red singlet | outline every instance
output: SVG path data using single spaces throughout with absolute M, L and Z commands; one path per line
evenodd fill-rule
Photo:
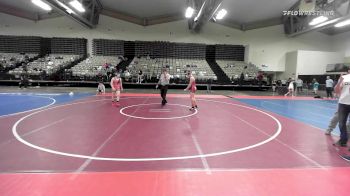
M 119 90 L 121 89 L 121 85 L 120 78 L 119 79 L 115 78 L 113 78 L 113 82 L 112 82 L 114 89 Z
M 197 89 L 196 86 L 195 78 L 192 76 L 194 80 L 193 81 L 191 85 L 190 90 L 191 93 L 195 93 Z

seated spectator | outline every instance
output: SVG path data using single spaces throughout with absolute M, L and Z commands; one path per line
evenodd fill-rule
M 126 69 L 124 72 L 125 81 L 129 81 L 130 79 L 130 72 Z
M 6 70 L 5 66 L 1 63 L 0 64 L 0 72 L 2 72 Z

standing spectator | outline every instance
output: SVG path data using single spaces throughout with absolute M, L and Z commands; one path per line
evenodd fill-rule
M 40 78 L 42 80 L 46 79 L 46 76 L 47 74 L 45 69 L 41 71 Z
M 21 89 L 23 85 L 25 89 L 26 87 L 27 89 L 29 82 L 28 78 L 28 74 L 27 70 L 23 70 L 20 76 L 20 81 L 19 86 Z
M 315 95 L 317 95 L 318 90 L 319 88 L 319 84 L 317 80 L 315 78 L 313 81 L 313 90 Z
M 301 93 L 302 92 L 303 80 L 302 80 L 299 78 L 297 78 L 296 83 L 297 93 Z
M 332 99 L 333 97 L 333 91 L 334 81 L 329 77 L 331 76 L 327 76 L 326 85 L 327 98 L 331 97 Z
M 213 80 L 211 77 L 207 80 L 207 93 L 211 93 L 211 88 Z
M 276 92 L 276 88 L 277 84 L 275 80 L 273 80 L 272 83 L 272 91 L 275 92 Z
M 138 73 L 137 83 L 141 84 L 142 80 L 143 73 L 141 69 L 140 69 Z
M 240 76 L 239 83 L 239 85 L 243 85 L 244 79 L 245 77 L 243 71 Z

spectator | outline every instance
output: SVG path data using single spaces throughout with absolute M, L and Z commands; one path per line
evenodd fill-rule
M 244 79 L 245 77 L 243 71 L 240 76 L 239 83 L 239 85 L 243 85 Z
M 272 91 L 275 92 L 276 92 L 276 88 L 277 84 L 275 80 L 273 80 L 272 83 Z
M 287 81 L 283 79 L 282 81 L 281 79 L 281 86 L 287 86 Z
M 126 69 L 124 72 L 125 81 L 129 81 L 130 79 L 130 72 Z
M 326 85 L 327 98 L 333 98 L 333 91 L 334 81 L 329 77 L 331 76 L 327 76 Z
M 24 88 L 27 88 L 28 86 L 29 81 L 28 78 L 28 74 L 26 70 L 23 70 L 20 76 L 20 81 L 19 86 L 21 89 L 24 85 Z
M 207 82 L 207 93 L 211 93 L 211 88 L 213 80 L 211 77 L 210 77 Z
M 301 93 L 302 92 L 303 80 L 302 80 L 299 78 L 297 78 L 296 83 L 297 93 Z
M 315 95 L 317 95 L 319 87 L 319 84 L 317 80 L 316 79 L 312 80 L 314 81 L 313 86 L 313 90 Z
M 137 83 L 141 84 L 142 80 L 143 73 L 141 69 L 140 69 L 138 73 Z
M 5 66 L 0 62 L 0 72 L 2 72 L 6 70 Z
M 258 86 L 261 87 L 262 86 L 263 74 L 261 71 L 259 71 L 257 77 L 258 82 Z

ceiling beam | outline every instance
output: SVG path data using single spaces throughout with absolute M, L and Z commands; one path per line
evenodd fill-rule
M 175 13 L 173 14 L 167 15 L 163 15 L 154 17 L 146 18 L 147 23 L 147 27 L 149 25 L 153 25 L 165 23 L 177 21 L 185 19 L 183 13 Z
M 200 32 L 201 28 L 209 21 L 213 18 L 214 14 L 217 12 L 220 7 L 223 0 L 207 0 L 203 1 L 194 1 L 197 7 L 193 8 L 197 11 L 193 17 L 188 19 L 189 25 L 189 29 L 196 33 Z
M 239 30 L 242 30 L 242 28 L 241 24 L 235 21 L 229 20 L 230 19 L 225 19 L 223 20 L 217 20 L 215 23 L 228 27 Z
M 124 13 L 119 12 L 117 11 L 113 11 L 105 9 L 102 9 L 101 14 L 104 15 L 115 18 L 121 20 L 125 21 L 139 25 L 145 26 L 144 25 L 144 19 Z
M 274 18 L 258 21 L 242 24 L 242 29 L 243 31 L 256 29 L 261 28 L 272 26 L 283 24 L 282 17 L 277 17 L 279 18 Z
M 349 15 L 347 16 L 346 16 L 334 19 L 326 22 L 319 25 L 314 26 L 309 28 L 302 31 L 301 31 L 288 35 L 288 37 L 293 37 L 306 33 L 314 31 L 320 31 L 334 26 L 336 23 L 350 19 L 350 15 Z
M 97 23 L 98 23 L 98 16 L 100 12 L 100 9 L 96 3 L 95 3 L 91 1 L 96 1 L 94 0 L 85 0 L 81 3 L 87 3 L 87 5 L 84 5 L 86 12 L 83 14 L 78 13 L 80 12 L 72 13 L 73 14 L 68 13 L 66 9 L 61 6 L 56 0 L 45 0 L 46 4 L 47 3 L 56 10 L 63 15 L 64 15 L 70 18 L 83 26 L 91 29 L 96 27 Z M 69 7 L 71 6 L 67 5 L 65 6 Z M 96 16 L 97 18 L 95 21 Z M 93 17 L 88 17 L 91 16 Z
M 6 5 L 0 3 L 0 13 L 3 13 L 18 17 L 34 21 L 37 21 L 38 19 L 38 18 L 37 14 L 34 14 L 23 10 Z
M 57 12 L 51 12 L 47 14 L 39 14 L 38 17 L 39 20 L 54 19 L 52 18 L 62 17 L 63 15 Z
M 106 9 L 102 9 L 101 14 L 107 16 L 111 17 L 128 22 L 139 25 L 143 26 L 147 26 L 160 24 L 165 23 L 172 22 L 185 19 L 185 18 L 182 13 L 176 13 L 167 15 L 163 15 L 146 18 L 143 18 L 124 13 L 118 11 L 114 11 Z

